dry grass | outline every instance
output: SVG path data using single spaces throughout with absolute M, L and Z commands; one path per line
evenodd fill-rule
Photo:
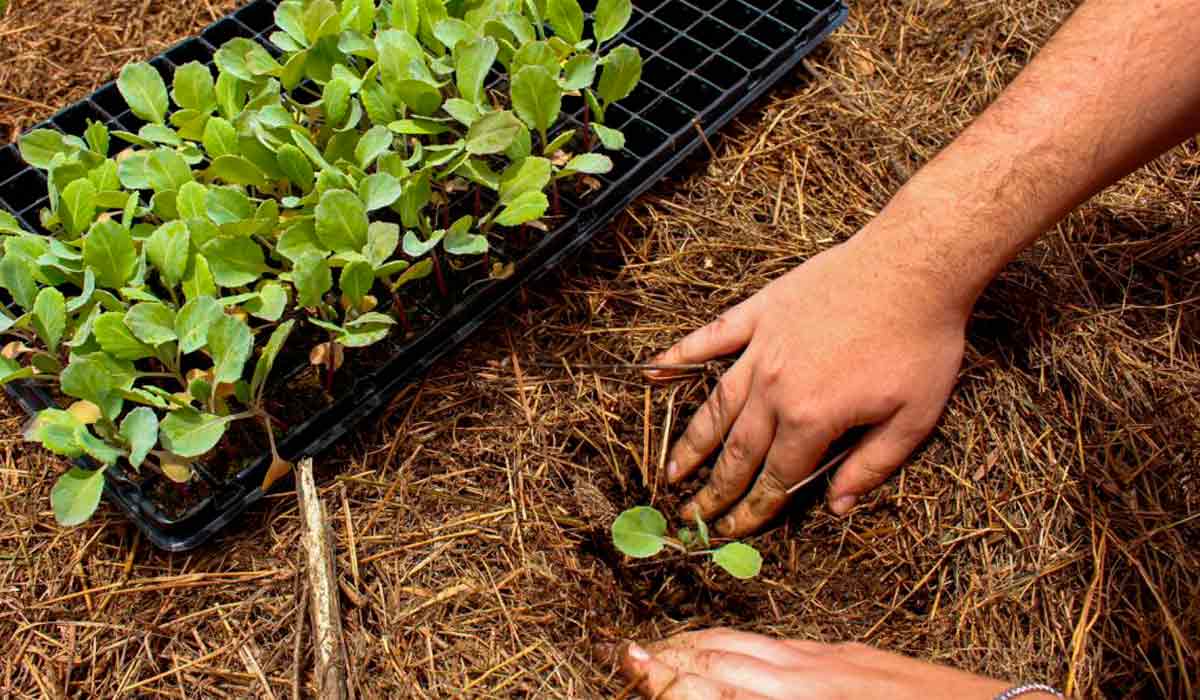
M 1200 617 L 1200 504 L 1197 324 L 1200 147 L 1183 147 L 1077 212 L 1007 270 L 981 302 L 959 388 L 939 429 L 915 461 L 844 521 L 830 516 L 812 494 L 783 527 L 756 539 L 768 560 L 762 580 L 740 584 L 706 567 L 679 561 L 629 566 L 606 549 L 604 529 L 617 510 L 650 498 L 645 485 L 659 473 L 664 429 L 676 433 L 714 379 L 706 376 L 667 386 L 647 386 L 636 373 L 589 367 L 643 359 L 792 265 L 853 233 L 879 210 L 893 191 L 995 95 L 1075 4 L 1066 0 L 860 1 L 850 21 L 800 76 L 757 105 L 715 143 L 716 155 L 636 203 L 578 264 L 491 323 L 323 462 L 326 501 L 338 535 L 352 681 L 362 697 L 597 697 L 620 688 L 588 655 L 591 640 L 615 635 L 648 636 L 713 624 L 827 640 L 858 639 L 983 673 L 1066 684 L 1080 696 L 1196 697 Z M 48 513 L 48 490 L 61 463 L 18 443 L 16 417 L 7 419 L 0 484 L 0 695 L 7 697 L 289 697 L 306 683 L 308 649 L 297 609 L 298 521 L 292 494 L 274 495 L 211 546 L 183 556 L 154 552 L 110 509 L 79 530 L 59 530 Z M 208 17 L 208 9 L 106 1 L 48 6 L 17 2 L 0 25 L 0 123 L 19 126 L 80 95 L 133 55 L 151 52 Z M 64 86 L 46 79 L 81 73 Z M 678 498 L 657 488 L 658 503 Z

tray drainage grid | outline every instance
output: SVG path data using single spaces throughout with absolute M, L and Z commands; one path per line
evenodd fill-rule
M 631 96 L 609 107 L 604 122 L 625 132 L 626 148 L 613 154 L 614 173 L 596 177 L 602 186 L 584 201 L 563 192 L 563 214 L 556 226 L 518 260 L 513 276 L 476 286 L 428 328 L 398 348 L 377 370 L 354 379 L 349 390 L 279 440 L 280 452 L 292 459 L 313 455 L 331 445 L 364 418 L 383 407 L 401 388 L 419 378 L 436 360 L 457 347 L 523 286 L 547 273 L 587 244 L 611 219 L 698 148 L 703 141 L 767 91 L 845 21 L 848 11 L 842 0 L 720 0 L 707 5 L 700 0 L 637 0 L 628 28 L 609 44 L 627 43 L 639 49 L 644 62 L 642 81 Z M 204 543 L 264 495 L 259 485 L 270 460 L 264 453 L 224 482 L 212 477 L 210 470 L 197 470 L 208 495 L 182 514 L 165 515 L 149 496 L 153 481 L 135 481 L 116 468 L 106 471 L 105 497 L 124 511 L 153 544 L 166 551 L 185 551 Z M 280 52 L 269 42 L 277 1 L 255 0 L 150 61 L 169 84 L 177 68 L 193 60 L 211 66 L 216 48 L 233 38 L 252 38 L 278 56 Z M 38 212 L 48 205 L 47 182 L 40 171 L 24 163 L 15 144 L 0 147 L 0 207 L 13 214 L 30 232 L 43 233 Z M 128 110 L 113 81 L 86 98 L 62 110 L 37 127 L 79 135 L 91 119 L 134 134 L 144 123 Z M 15 382 L 5 387 L 29 414 L 52 405 L 52 398 L 38 386 Z M 566 98 L 558 130 L 581 127 L 586 122 L 582 101 Z M 124 146 L 114 137 L 111 156 Z M 596 2 L 583 0 L 589 14 Z M 488 86 L 504 88 L 493 79 Z

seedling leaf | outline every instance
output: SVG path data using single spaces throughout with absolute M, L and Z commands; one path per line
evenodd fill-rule
M 78 467 L 73 467 L 58 478 L 51 492 L 51 503 L 55 518 L 59 525 L 66 527 L 76 526 L 88 520 L 97 508 L 103 491 L 104 481 L 103 470 L 85 470 Z
M 154 411 L 150 408 L 144 406 L 136 408 L 129 412 L 123 420 L 120 427 L 120 433 L 130 445 L 129 462 L 136 468 L 140 467 L 146 456 L 158 441 L 158 420 Z
M 625 511 L 618 516 L 611 527 L 614 546 L 623 553 L 634 558 L 646 558 L 656 555 L 664 548 L 667 523 L 663 515 L 656 509 L 645 506 L 640 506 Z
M 118 89 L 135 115 L 147 121 L 160 124 L 164 122 L 166 112 L 169 106 L 167 88 L 158 71 L 148 63 L 136 62 L 125 65 L 120 73 L 117 82 Z
M 713 561 L 734 577 L 741 579 L 748 579 L 757 576 L 761 570 L 762 562 L 761 554 L 754 548 L 741 542 L 732 542 L 721 547 L 712 554 Z

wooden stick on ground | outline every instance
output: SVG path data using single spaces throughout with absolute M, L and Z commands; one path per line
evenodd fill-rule
M 323 700 L 348 700 L 347 671 L 331 533 L 313 476 L 311 458 L 304 458 L 297 466 L 295 481 L 304 533 L 301 541 L 306 559 L 307 588 L 310 596 L 308 605 L 312 627 L 317 697 Z

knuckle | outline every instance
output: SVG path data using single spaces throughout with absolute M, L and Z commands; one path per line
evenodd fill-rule
M 730 438 L 726 443 L 722 455 L 722 463 L 729 466 L 743 465 L 749 462 L 753 458 L 754 451 L 745 438 L 735 436 Z
M 814 410 L 809 406 L 813 404 L 806 402 L 798 402 L 784 408 L 779 414 L 778 421 L 780 429 L 784 431 L 800 431 L 805 430 L 817 423 L 817 416 Z

